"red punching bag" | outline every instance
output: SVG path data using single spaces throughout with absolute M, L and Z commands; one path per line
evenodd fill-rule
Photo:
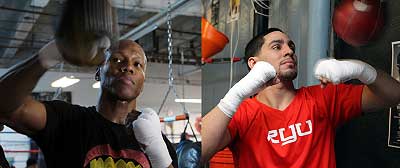
M 383 12 L 380 4 L 380 0 L 343 0 L 336 8 L 334 12 L 333 20 L 333 24 L 334 30 L 338 36 L 342 39 L 347 43 L 353 46 L 357 47 L 365 44 L 376 36 L 379 31 L 383 26 Z

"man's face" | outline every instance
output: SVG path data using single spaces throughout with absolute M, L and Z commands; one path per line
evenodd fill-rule
M 295 54 L 295 45 L 293 41 L 291 41 L 287 35 L 279 31 L 275 31 L 268 34 L 264 37 L 264 43 L 258 55 L 257 54 L 258 60 L 266 61 L 270 63 L 274 67 L 277 72 L 277 76 L 280 80 L 284 80 L 288 81 L 294 80 L 297 76 L 297 58 Z
M 128 40 L 124 40 L 119 43 L 119 48 L 112 51 L 111 57 L 108 57 L 104 65 L 100 69 L 100 75 L 102 90 L 108 92 L 118 100 L 129 101 L 134 100 L 140 94 L 142 90 L 145 77 L 145 71 L 146 65 L 145 54 L 143 50 L 137 43 Z

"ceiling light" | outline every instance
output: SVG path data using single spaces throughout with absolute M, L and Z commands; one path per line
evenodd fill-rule
M 51 83 L 51 87 L 60 88 L 58 87 L 64 88 L 72 85 L 80 81 L 81 80 L 73 77 L 74 76 L 68 77 L 65 76 Z
M 175 99 L 175 102 L 179 102 L 180 104 L 180 102 L 185 103 L 201 103 L 201 99 Z
M 50 0 L 34 0 L 31 2 L 31 6 L 35 7 L 39 7 L 42 8 L 46 7 L 49 1 Z
M 96 89 L 100 88 L 100 82 L 98 81 L 96 82 L 92 85 L 92 88 L 96 88 Z

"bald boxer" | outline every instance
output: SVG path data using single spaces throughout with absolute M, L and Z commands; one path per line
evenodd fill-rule
M 218 151 L 228 146 L 232 151 L 236 167 L 255 167 L 332 168 L 336 167 L 334 148 L 335 130 L 338 126 L 358 116 L 363 112 L 367 113 L 385 107 L 398 104 L 400 100 L 400 83 L 386 74 L 361 61 L 355 60 L 338 60 L 332 59 L 319 61 L 315 67 L 315 76 L 321 81 L 321 85 L 312 86 L 295 89 L 293 83 L 297 75 L 297 58 L 295 52 L 295 44 L 281 29 L 269 28 L 266 32 L 255 37 L 246 45 L 245 56 L 250 71 L 246 76 L 233 86 L 215 108 L 210 111 L 203 119 L 202 130 L 202 162 L 207 161 Z M 359 79 L 363 85 L 342 84 L 349 79 Z
M 145 77 L 146 61 L 145 54 L 141 46 L 131 40 L 123 40 L 111 51 L 106 50 L 107 60 L 100 65 L 96 73 L 96 80 L 100 80 L 101 88 L 97 105 L 90 107 L 84 107 L 67 103 L 62 101 L 52 101 L 40 102 L 33 99 L 30 95 L 37 82 L 46 71 L 60 61 L 61 57 L 54 42 L 51 42 L 40 50 L 38 54 L 11 68 L 6 74 L 1 77 L 0 84 L 0 122 L 4 123 L 18 132 L 29 136 L 39 145 L 45 157 L 47 167 L 82 167 L 86 168 L 115 167 L 152 167 L 161 168 L 177 166 L 176 154 L 171 144 L 161 133 L 159 120 L 155 111 L 147 110 L 142 113 L 136 110 L 136 99 L 142 91 Z

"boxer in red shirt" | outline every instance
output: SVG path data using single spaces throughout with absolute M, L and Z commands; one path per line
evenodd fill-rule
M 355 117 L 360 116 L 361 112 L 368 112 L 400 103 L 400 83 L 388 75 L 361 61 L 355 60 L 338 60 L 332 59 L 320 60 L 315 67 L 315 76 L 321 81 L 321 85 L 302 87 L 298 89 L 294 88 L 293 81 L 297 75 L 297 59 L 294 42 L 280 29 L 271 28 L 264 33 L 253 38 L 246 47 L 245 54 L 250 72 L 230 89 L 220 103 L 203 118 L 202 131 L 202 159 L 203 163 L 220 150 L 228 146 L 232 152 L 236 167 L 257 167 L 270 168 L 283 167 L 300 168 L 304 167 L 313 168 L 335 168 L 336 164 L 334 149 L 335 129 L 341 124 Z M 359 79 L 363 85 L 350 85 L 342 83 L 351 79 Z

